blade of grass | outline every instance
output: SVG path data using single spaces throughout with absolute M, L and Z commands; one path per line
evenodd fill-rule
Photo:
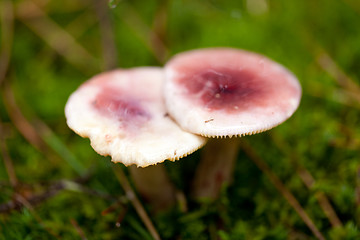
M 347 74 L 343 70 L 330 55 L 319 42 L 316 38 L 315 35 L 310 32 L 305 30 L 306 31 L 301 31 L 303 34 L 302 38 L 309 51 L 309 52 L 313 53 L 314 62 L 319 66 L 331 77 L 332 77 L 341 88 L 333 89 L 335 97 L 337 97 L 336 101 L 348 105 L 355 107 L 359 107 L 360 99 L 360 88 L 359 84 Z M 313 90 L 309 89 L 311 94 L 312 94 L 318 97 L 328 98 L 329 93 L 321 90 L 321 96 L 317 96 L 318 94 L 314 94 Z M 356 101 L 357 105 L 354 106 L 353 101 Z
M 107 70 L 115 68 L 118 65 L 117 60 L 117 51 L 115 41 L 114 42 L 115 37 L 113 31 L 111 20 L 109 16 L 108 6 L 106 1 L 102 1 L 92 0 L 99 22 L 99 25 L 101 33 L 103 62 L 103 69 Z
M 324 71 L 328 73 L 331 77 L 335 79 L 339 85 L 347 91 L 351 97 L 360 102 L 360 88 L 358 84 L 342 70 L 330 56 L 330 55 L 323 50 L 323 52 L 318 55 L 317 59 L 317 63 L 321 66 Z
M 77 39 L 81 37 L 88 31 L 97 24 L 97 20 L 94 16 L 91 11 L 84 11 L 84 12 L 64 27 L 64 28 L 67 32 L 71 33 L 74 38 Z
M 6 110 L 15 126 L 27 141 L 36 149 L 41 152 L 45 152 L 46 148 L 45 144 L 35 129 L 31 124 L 25 117 L 18 106 L 16 102 L 14 94 L 12 89 L 9 83 L 5 82 L 3 87 L 1 90 L 5 107 Z
M 16 194 L 16 200 L 24 205 L 30 212 L 35 219 L 40 225 L 43 228 L 51 235 L 57 239 L 61 239 L 53 230 L 48 227 L 45 226 L 42 219 L 41 218 L 37 213 L 31 204 L 22 196 L 18 194 Z
M 356 185 L 356 203 L 359 207 L 360 205 L 360 167 L 359 167 L 357 172 Z M 360 218 L 359 221 L 360 223 Z
M 5 213 L 9 212 L 13 210 L 19 210 L 23 208 L 24 207 L 28 207 L 28 205 L 32 205 L 30 206 L 36 205 L 54 196 L 60 191 L 65 188 L 64 187 L 61 183 L 56 183 L 51 186 L 45 191 L 43 193 L 34 195 L 26 199 L 23 197 L 21 198 L 26 200 L 26 202 L 22 201 L 17 201 L 19 200 L 15 197 L 15 200 L 12 200 L 8 202 L 4 203 L 0 205 L 0 213 Z M 21 194 L 16 193 L 15 196 L 18 196 Z
M 13 15 L 13 7 L 12 0 L 5 0 L 0 2 L 0 18 L 1 24 L 0 22 L 1 30 L 1 37 L 0 60 L 0 87 L 1 85 L 4 80 L 9 66 L 11 54 L 13 35 L 14 30 L 13 27 L 14 16 Z
M 150 219 L 143 206 L 137 197 L 130 184 L 128 180 L 120 166 L 119 166 L 115 164 L 113 166 L 113 170 L 115 174 L 118 179 L 120 184 L 124 190 L 126 194 L 126 195 L 131 202 L 139 216 L 150 233 L 155 240 L 159 240 L 160 238 L 159 234 L 158 233 Z
M 159 40 L 161 44 L 162 43 L 163 47 L 161 46 L 157 46 L 155 41 L 153 44 L 154 48 L 158 48 L 157 52 L 159 52 L 159 56 L 164 56 L 162 57 L 166 60 L 168 57 L 169 51 L 166 46 L 167 38 L 167 33 L 166 35 L 167 30 L 168 10 L 169 0 L 163 0 L 161 5 L 160 3 L 154 17 L 152 25 L 152 30 Z
M 16 192 L 15 196 L 21 195 L 23 199 L 25 199 L 27 204 L 30 204 L 31 206 L 35 206 L 55 196 L 60 192 L 64 190 L 78 192 L 88 194 L 88 195 L 98 197 L 103 199 L 113 201 L 117 199 L 115 197 L 102 192 L 97 191 L 93 189 L 89 188 L 84 185 L 86 183 L 91 179 L 92 175 L 89 171 L 88 173 L 80 177 L 73 180 L 68 180 L 64 179 L 53 183 L 40 193 L 32 193 L 28 196 L 22 196 L 23 194 Z M 5 213 L 9 212 L 13 210 L 21 210 L 22 208 L 28 206 L 22 201 L 17 201 L 17 198 L 14 199 L 0 205 L 0 213 Z M 125 202 L 124 198 L 120 198 L 120 201 Z
M 359 1 L 355 0 L 343 0 L 343 2 L 349 6 L 353 11 L 357 12 L 357 14 L 360 14 L 360 6 Z
M 8 151 L 5 138 L 3 133 L 2 130 L 3 128 L 1 120 L 0 123 L 0 150 L 2 158 L 4 162 L 5 166 L 11 185 L 14 187 L 17 185 L 18 181 L 15 171 L 13 163 Z
M 159 63 L 164 64 L 169 54 L 169 51 L 164 43 L 154 31 L 143 21 L 139 15 L 131 5 L 123 3 L 125 7 L 126 5 L 127 12 L 120 18 L 125 22 L 128 27 L 134 31 L 143 42 L 153 55 Z
M 138 223 L 138 221 L 132 217 L 128 217 L 128 219 L 127 219 L 131 226 L 140 234 L 141 238 L 141 239 L 148 240 L 153 240 L 152 236 Z
M 16 16 L 27 26 L 48 44 L 52 48 L 60 55 L 64 57 L 67 61 L 79 70 L 87 74 L 92 73 L 93 69 L 98 69 L 97 59 L 92 55 L 81 45 L 65 30 L 61 26 L 56 23 L 40 8 L 30 0 L 28 0 L 23 3 L 19 5 L 16 10 Z M 34 19 L 30 18 L 31 19 L 27 18 L 27 11 L 31 11 L 36 13 L 39 17 Z
M 318 229 L 311 219 L 294 196 L 286 187 L 281 181 L 278 177 L 270 168 L 252 148 L 245 140 L 241 140 L 241 146 L 244 151 L 248 156 L 255 164 L 268 178 L 275 187 L 295 210 L 304 222 L 316 237 L 321 240 L 326 240 L 322 234 Z
M 58 160 L 58 156 L 62 159 L 66 161 L 69 165 L 74 170 L 80 175 L 84 175 L 86 168 L 84 165 L 68 148 L 47 125 L 42 121 L 32 112 L 33 119 L 35 119 L 36 125 L 29 122 L 23 114 L 22 111 L 16 103 L 15 98 L 13 94 L 13 90 L 7 82 L 5 82 L 5 97 L 4 102 L 11 119 L 15 126 L 28 142 L 47 157 L 50 161 L 54 161 Z M 102 189 L 106 189 L 101 183 L 100 181 L 95 180 L 94 184 Z M 31 112 L 31 107 L 26 108 Z
M 327 217 L 329 221 L 333 227 L 337 227 L 342 226 L 342 224 L 340 220 L 332 206 L 330 202 L 324 193 L 320 191 L 318 191 L 315 195 L 316 198 L 319 203 L 320 206 Z M 306 168 L 298 166 L 297 173 L 308 189 L 312 189 L 315 184 L 315 180 L 308 170 Z
M 87 239 L 84 232 L 79 225 L 75 219 L 70 219 L 70 222 L 73 226 L 78 234 L 82 240 L 87 240 Z
M 71 1 L 73 2 L 68 1 L 65 3 L 56 5 L 56 8 L 55 8 L 51 6 L 52 0 L 33 0 L 33 3 L 37 5 L 38 7 L 42 9 L 49 14 L 65 14 L 82 11 L 88 5 L 86 1 Z M 28 18 L 34 18 L 41 17 L 36 13 L 38 12 L 34 12 L 29 9 L 30 11 L 24 12 L 25 16 Z M 23 4 L 26 5 L 26 0 L 24 1 L 20 1 L 16 4 L 21 5 Z
M 350 96 L 352 93 L 349 94 L 349 92 L 338 88 L 330 90 L 323 89 L 321 83 L 313 83 L 312 88 L 307 91 L 304 95 L 310 96 L 312 97 L 321 99 L 327 101 L 339 103 L 347 107 L 351 107 L 353 108 L 360 109 L 360 105 L 354 98 Z
M 70 165 L 77 173 L 81 175 L 85 172 L 85 167 L 61 141 L 57 137 L 47 126 L 47 125 L 38 119 L 37 120 L 37 127 L 28 121 L 17 104 L 15 98 L 13 94 L 13 90 L 8 83 L 5 83 L 3 91 L 4 100 L 4 104 L 7 111 L 11 119 L 15 126 L 24 137 L 32 146 L 45 155 L 48 156 L 47 158 L 52 161 L 54 160 L 54 152 L 58 155 Z M 28 110 L 32 110 L 29 107 Z
M 84 173 L 86 169 L 84 165 L 81 162 L 67 147 L 50 128 L 42 121 L 38 119 L 37 119 L 36 123 L 38 131 L 40 135 L 44 141 L 46 143 L 64 160 L 80 175 Z
M 298 175 L 308 189 L 311 190 L 316 183 L 315 179 L 311 174 L 300 162 L 297 154 L 295 154 L 286 141 L 283 140 L 280 135 L 273 131 L 270 135 L 273 141 L 272 142 L 286 155 L 288 159 L 291 159 L 292 163 L 295 167 Z M 330 202 L 324 193 L 318 190 L 315 196 L 319 204 L 332 226 L 335 227 L 342 226 L 342 223 L 337 215 Z

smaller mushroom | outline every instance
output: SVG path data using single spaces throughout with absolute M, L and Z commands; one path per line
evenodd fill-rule
M 201 147 L 205 142 L 204 138 L 184 131 L 168 116 L 162 97 L 163 72 L 161 68 L 139 68 L 127 70 L 117 70 L 100 74 L 80 86 L 78 90 L 71 95 L 66 105 L 65 111 L 68 126 L 81 136 L 90 138 L 92 147 L 101 155 L 110 155 L 113 162 L 120 162 L 127 166 L 133 164 L 139 167 L 145 167 L 156 164 L 168 159 L 174 161 L 191 153 Z
M 164 92 L 166 105 L 170 114 L 184 130 L 207 137 L 217 138 L 249 135 L 265 131 L 278 125 L 290 117 L 298 107 L 301 96 L 301 87 L 296 77 L 281 65 L 261 55 L 242 50 L 227 48 L 214 48 L 210 49 L 202 49 L 181 53 L 173 57 L 165 66 L 165 83 Z M 237 146 L 233 143 L 225 148 L 234 159 L 225 159 L 224 154 L 212 153 L 200 163 L 194 182 L 194 190 L 196 197 L 206 197 L 215 198 L 218 194 L 223 183 L 230 180 L 232 166 L 236 157 Z M 228 144 L 227 141 L 218 141 L 217 144 Z M 214 151 L 214 145 L 208 151 Z
M 68 126 L 81 136 L 90 138 L 91 144 L 95 151 L 102 155 L 110 155 L 113 162 L 120 162 L 127 166 L 132 165 L 139 167 L 145 167 L 159 163 L 168 159 L 174 161 L 191 153 L 205 144 L 205 138 L 184 131 L 168 116 L 162 96 L 163 76 L 163 69 L 155 67 L 145 67 L 126 70 L 116 70 L 100 74 L 81 85 L 70 97 L 65 108 L 65 112 Z M 139 191 L 151 198 L 161 198 L 161 194 L 167 195 L 166 189 L 171 189 L 165 182 L 164 172 L 155 167 L 150 167 L 148 171 L 144 169 L 141 175 L 136 173 L 136 168 L 131 170 Z M 153 181 L 139 180 L 140 176 L 143 180 L 145 176 Z M 147 173 L 158 172 L 149 177 Z M 152 183 L 160 186 L 147 186 Z M 165 189 L 165 191 L 158 191 L 158 189 Z

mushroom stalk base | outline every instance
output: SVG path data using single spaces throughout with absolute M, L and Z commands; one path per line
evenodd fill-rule
M 213 200 L 218 197 L 223 186 L 231 183 L 232 179 L 232 175 L 233 171 L 239 148 L 239 139 L 211 139 L 204 148 L 202 157 L 198 167 L 197 168 L 193 182 L 192 195 L 194 198 L 199 200 L 204 199 L 208 199 Z
M 176 193 L 175 188 L 169 178 L 163 165 L 156 165 L 143 168 L 138 168 L 134 166 L 129 167 L 132 178 L 137 190 L 144 200 L 148 202 L 151 206 L 154 212 L 160 211 L 169 207 L 175 204 L 176 200 Z

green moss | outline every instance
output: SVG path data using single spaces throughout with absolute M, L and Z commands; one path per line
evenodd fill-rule
M 360 85 L 360 27 L 360 4 L 356 1 L 323 0 L 319 1 L 264 1 L 268 3 L 268 11 L 256 16 L 247 10 L 247 1 L 191 1 L 187 0 L 159 1 L 119 1 L 113 0 L 108 11 L 115 42 L 118 66 L 123 68 L 148 65 L 161 65 L 154 53 L 149 31 L 155 27 L 154 19 L 163 11 L 167 20 L 161 38 L 171 55 L 189 49 L 216 46 L 227 46 L 247 49 L 264 54 L 288 67 L 300 80 L 303 90 L 301 105 L 296 113 L 283 124 L 267 133 L 246 137 L 247 141 L 293 194 L 323 235 L 329 239 L 360 239 L 360 182 L 359 178 L 360 160 L 360 103 L 352 95 L 353 88 L 344 88 L 340 79 L 335 79 L 330 73 L 335 70 L 331 65 L 321 66 L 318 62 L 324 51 L 332 58 L 340 70 L 349 76 L 355 84 Z M 103 69 L 102 33 L 92 1 L 78 2 L 67 0 L 60 2 L 52 1 L 43 8 L 45 16 L 31 16 L 25 21 L 19 18 L 15 20 L 11 62 L 6 79 L 12 88 L 18 105 L 26 118 L 37 126 L 39 118 L 53 130 L 44 139 L 50 147 L 45 150 L 37 150 L 19 133 L 5 106 L 3 95 L 0 101 L 0 118 L 7 149 L 20 184 L 16 191 L 24 196 L 31 196 L 46 191 L 46 187 L 57 181 L 74 179 L 91 169 L 91 178 L 82 185 L 88 189 L 118 198 L 125 195 L 111 168 L 110 159 L 99 156 L 91 148 L 88 140 L 78 137 L 67 128 L 64 115 L 64 106 L 69 96 L 82 82 Z M 165 166 L 176 186 L 185 194 L 187 211 L 182 213 L 179 206 L 150 216 L 162 239 L 316 239 L 301 218 L 268 178 L 251 160 L 244 152 L 240 151 L 234 172 L 233 184 L 223 188 L 219 199 L 214 202 L 199 203 L 190 198 L 191 181 L 201 154 L 197 153 L 175 163 L 166 162 Z M 72 223 L 77 223 L 87 239 L 153 239 L 134 209 L 128 202 L 106 215 L 100 214 L 116 200 L 92 195 L 85 191 L 67 189 L 29 208 L 0 214 L 0 239 L 81 239 L 80 233 Z M 74 36 L 74 40 L 92 56 L 94 60 L 82 59 L 78 64 L 70 63 L 47 42 L 55 40 L 65 43 L 57 29 L 47 29 L 45 24 L 41 34 L 34 32 L 34 24 L 52 21 Z M 0 178 L 1 204 L 12 201 L 15 191 L 9 183 L 4 161 L 0 161 Z M 343 225 L 334 228 L 319 204 L 317 196 L 321 192 L 326 195 Z M 298 173 L 302 168 L 306 169 L 316 181 L 310 189 L 305 186 Z M 120 214 L 125 214 L 119 227 L 114 226 Z M 18 0 L 15 9 L 27 2 Z M 152 208 L 143 203 L 146 209 Z

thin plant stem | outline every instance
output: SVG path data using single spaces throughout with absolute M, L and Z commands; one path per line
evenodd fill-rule
M 357 101 L 360 102 L 360 88 L 358 84 L 341 69 L 331 57 L 328 53 L 323 50 L 322 53 L 319 54 L 317 58 L 317 63 L 321 66 L 324 71 L 328 73 L 331 77 L 335 79 L 340 86 L 346 90 L 350 97 L 351 97 Z
M 13 163 L 8 151 L 5 138 L 4 139 L 4 135 L 2 131 L 3 127 L 1 121 L 0 122 L 0 150 L 2 158 L 4 161 L 5 167 L 11 184 L 14 188 L 17 185 L 18 181 L 15 171 Z
M 337 215 L 330 202 L 324 193 L 320 191 L 314 194 L 319 204 L 325 214 L 329 220 L 329 221 L 333 227 L 337 227 L 342 226 L 342 223 Z M 312 189 L 315 184 L 315 180 L 308 170 L 306 168 L 302 167 L 298 167 L 297 173 L 308 189 Z
M 44 152 L 46 148 L 44 142 L 39 135 L 37 131 L 33 128 L 31 124 L 25 117 L 17 105 L 14 94 L 9 82 L 5 82 L 2 91 L 3 98 L 5 107 L 12 121 L 16 127 L 26 140 L 34 147 L 41 152 Z
M 90 179 L 90 175 L 85 175 L 81 177 L 72 181 L 66 180 L 62 180 L 54 183 L 50 186 L 45 189 L 42 193 L 34 194 L 25 198 L 23 197 L 26 201 L 25 203 L 30 204 L 32 206 L 37 205 L 57 195 L 60 191 L 65 190 L 70 190 L 74 191 L 74 190 L 85 193 L 105 199 L 110 200 L 114 200 L 115 198 L 88 188 L 80 184 L 85 182 Z M 20 201 L 15 197 L 15 199 L 0 205 L 0 213 L 5 213 L 9 212 L 13 210 L 19 210 L 27 206 L 24 202 L 25 201 Z M 22 194 L 16 193 L 15 192 L 16 197 Z
M 248 156 L 255 164 L 268 178 L 275 187 L 282 195 L 294 209 L 316 237 L 317 239 L 322 240 L 326 240 L 322 234 L 302 207 L 294 196 L 286 187 L 281 181 L 278 177 L 270 168 L 252 148 L 246 141 L 242 140 L 241 142 L 241 146 L 244 151 Z
M 14 28 L 14 10 L 12 0 L 5 0 L 0 2 L 0 22 L 1 30 L 0 65 L 0 86 L 1 86 L 5 79 L 8 69 L 10 62 L 12 45 Z
M 127 197 L 130 201 L 134 207 L 139 216 L 150 233 L 155 240 L 160 240 L 160 237 L 157 231 L 145 210 L 145 209 L 137 197 L 130 184 L 121 167 L 115 164 L 114 166 L 113 164 L 113 170 L 115 174 L 118 179 L 120 184 L 124 190 Z
M 135 185 L 135 187 L 142 197 L 148 201 L 155 212 L 169 207 L 175 203 L 176 194 L 176 190 L 168 176 L 166 170 L 162 164 L 161 164 L 144 168 L 139 168 L 132 166 L 128 168 Z M 142 38 L 160 63 L 164 63 L 167 52 L 167 49 L 156 32 L 149 27 L 144 22 L 134 9 L 129 5 L 127 5 L 127 16 L 124 16 L 123 20 Z M 103 0 L 95 4 L 102 34 L 103 51 L 103 55 L 105 59 L 105 69 L 109 69 L 116 65 L 116 47 L 110 20 L 108 14 L 108 9 Z M 106 60 L 110 54 L 111 61 L 106 61 Z M 156 20 L 158 15 L 154 16 Z
M 102 51 L 103 59 L 103 69 L 108 70 L 115 68 L 118 64 L 117 59 L 117 50 L 115 42 L 115 37 L 113 31 L 111 20 L 109 16 L 108 6 L 107 1 L 101 0 L 103 1 L 93 0 L 93 6 L 94 4 L 95 11 L 99 20 L 99 26 L 101 34 Z
M 46 13 L 31 0 L 28 0 L 24 6 L 22 5 L 19 6 L 16 12 L 16 16 L 27 26 L 48 44 L 52 48 L 60 55 L 64 57 L 68 62 L 74 66 L 79 70 L 87 74 L 94 69 L 97 69 L 97 60 L 94 56 L 75 40 L 73 36 L 71 35 L 64 29 L 50 18 L 48 17 Z M 30 19 L 26 16 L 28 11 L 35 12 L 39 17 L 34 19 Z
M 51 229 L 45 226 L 42 219 L 41 218 L 37 213 L 31 204 L 31 203 L 28 202 L 26 198 L 25 198 L 19 194 L 16 194 L 15 199 L 16 197 L 16 200 L 24 205 L 30 212 L 39 224 L 50 234 L 57 239 L 60 239 L 60 237 Z
M 316 183 L 315 179 L 311 174 L 300 162 L 297 156 L 290 148 L 286 142 L 279 135 L 272 131 L 271 137 L 276 146 L 285 154 L 292 160 L 293 165 L 295 165 L 296 171 L 298 175 L 308 189 L 311 190 Z M 330 202 L 324 193 L 319 190 L 315 195 L 315 196 L 319 204 L 332 226 L 335 227 L 342 226 L 342 223 L 337 215 Z
M 121 18 L 138 36 L 144 43 L 145 45 L 151 52 L 158 62 L 162 64 L 165 63 L 166 59 L 168 55 L 169 51 L 165 44 L 153 30 L 143 21 L 139 15 L 131 5 L 127 4 L 126 6 L 127 12 Z
M 87 239 L 84 232 L 79 225 L 75 219 L 70 219 L 70 222 L 74 227 L 77 233 L 78 233 L 82 240 L 87 240 Z

